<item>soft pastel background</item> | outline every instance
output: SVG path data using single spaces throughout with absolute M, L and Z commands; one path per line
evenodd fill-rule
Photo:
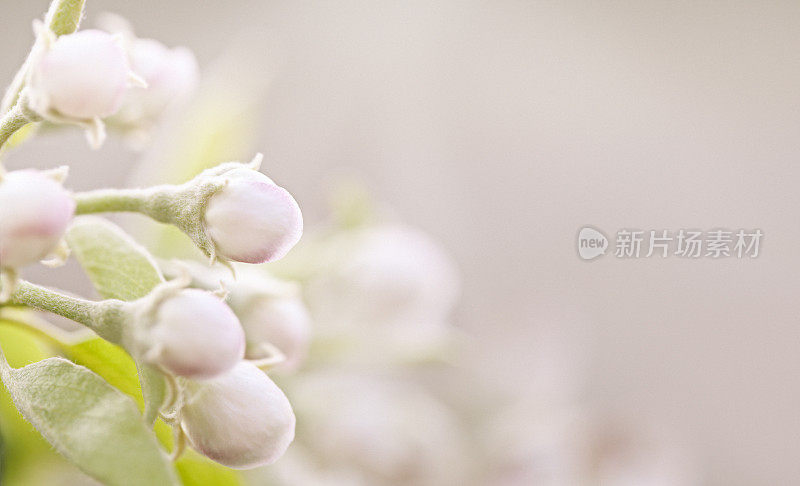
M 800 307 L 796 298 L 800 228 L 797 222 L 800 139 L 800 4 L 789 1 L 674 2 L 382 1 L 139 1 L 135 2 L 88 0 L 88 26 L 105 10 L 129 17 L 140 35 L 191 47 L 206 70 L 237 49 L 244 51 L 245 68 L 225 68 L 227 78 L 262 89 L 251 134 L 265 157 L 264 170 L 296 195 L 310 224 L 324 216 L 332 186 L 339 177 L 358 177 L 403 220 L 427 229 L 455 256 L 463 277 L 463 294 L 455 322 L 478 337 L 485 349 L 477 366 L 516 388 L 535 387 L 539 339 L 566 325 L 570 330 L 559 356 L 575 363 L 580 398 L 594 409 L 634 422 L 657 424 L 691 458 L 706 485 L 794 484 L 800 481 L 800 358 Z M 574 234 L 586 223 L 613 233 L 619 228 L 761 228 L 766 234 L 757 260 L 617 260 L 609 256 L 587 264 L 576 256 Z M 125 184 L 138 158 L 113 137 L 100 152 L 89 152 L 80 133 L 68 130 L 20 149 L 8 159 L 8 167 L 72 165 L 71 185 L 76 189 Z M 47 1 L 2 1 L 0 79 L 10 79 L 31 44 L 30 20 L 45 11 Z M 69 270 L 53 283 L 76 288 Z

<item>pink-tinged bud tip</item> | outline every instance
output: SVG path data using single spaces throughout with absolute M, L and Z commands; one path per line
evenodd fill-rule
M 106 117 L 117 111 L 121 105 L 128 86 L 130 70 L 125 52 L 118 40 L 108 33 L 90 29 L 59 37 L 34 67 L 31 84 L 33 89 L 47 101 L 47 108 L 55 111 L 60 115 L 81 120 Z
M 254 170 L 248 169 L 236 169 L 225 174 L 230 182 L 210 199 L 205 214 L 205 221 L 207 233 L 215 245 L 220 256 L 232 260 L 247 263 L 261 263 L 273 261 L 281 258 L 299 241 L 303 230 L 303 220 L 299 206 L 289 192 L 273 183 L 269 178 Z
M 132 70 L 147 82 L 147 88 L 140 87 L 132 88 L 127 94 L 124 102 L 117 116 L 123 123 L 135 123 L 152 121 L 160 117 L 170 105 L 183 101 L 195 91 L 199 81 L 199 68 L 193 54 L 189 49 L 181 47 L 170 49 L 154 39 L 133 39 L 128 49 Z
M 159 365 L 167 371 L 173 374 L 193 379 L 208 379 L 222 374 L 232 369 L 244 357 L 245 337 L 238 319 L 230 308 L 216 296 L 209 292 L 196 289 L 186 289 L 160 303 L 151 337 L 152 341 L 151 352 L 146 356 L 146 360 Z
M 17 268 L 36 262 L 44 258 L 56 248 L 74 214 L 75 204 L 69 194 L 61 185 L 40 172 L 32 170 L 21 170 L 7 173 L 0 182 L 0 267 Z
M 295 371 L 306 357 L 311 339 L 311 319 L 299 296 L 262 296 L 251 300 L 239 313 L 248 343 L 256 347 L 261 343 L 269 343 L 278 348 L 285 356 L 286 360 L 278 366 L 282 371 Z
M 276 384 L 265 374 L 251 363 L 242 361 L 231 371 L 215 379 L 202 382 L 190 382 L 187 387 L 188 397 L 181 413 L 182 427 L 192 445 L 198 452 L 223 465 L 238 469 L 247 469 L 273 463 L 283 455 L 294 438 L 296 419 L 288 399 Z

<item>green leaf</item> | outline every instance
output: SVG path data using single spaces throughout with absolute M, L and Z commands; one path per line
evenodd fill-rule
M 7 391 L 0 386 L 0 430 L 6 443 L 0 484 L 24 484 L 23 479 L 33 468 L 38 468 L 53 455 L 51 447 L 32 426 L 21 417 Z M 46 347 L 35 335 L 13 323 L 0 319 L 0 342 L 8 350 L 7 359 L 16 366 L 22 366 L 46 358 L 48 354 Z
M 144 420 L 151 426 L 153 426 L 159 414 L 161 407 L 165 402 L 167 398 L 168 392 L 167 384 L 164 375 L 157 369 L 149 365 L 143 364 L 138 364 L 137 368 L 145 405 L 144 412 Z
M 134 300 L 146 295 L 164 279 L 152 256 L 119 227 L 104 219 L 96 217 L 82 217 L 76 219 L 67 232 L 67 240 L 75 256 L 86 272 L 100 295 L 105 298 L 114 298 L 122 300 Z M 123 391 L 138 398 L 140 389 L 144 398 L 145 418 L 148 423 L 153 423 L 167 395 L 167 387 L 163 373 L 148 365 L 137 364 L 117 347 L 108 343 L 89 342 L 73 347 L 71 356 L 75 361 L 92 369 Z M 134 379 L 137 371 L 140 380 Z
M 240 486 L 246 483 L 239 472 L 221 465 L 199 454 L 191 449 L 187 449 L 181 457 L 176 461 L 175 465 L 183 485 L 188 486 L 204 486 L 208 485 L 219 486 Z M 168 449 L 173 448 L 173 429 L 168 425 L 160 420 L 155 423 L 155 433 L 162 444 Z
M 100 338 L 95 338 L 65 348 L 67 357 L 73 361 L 94 371 L 112 385 L 137 401 L 139 405 L 143 407 L 142 395 L 139 382 L 136 377 L 137 369 L 133 359 L 120 347 Z
M 153 288 L 164 280 L 151 255 L 120 228 L 112 223 L 99 217 L 85 216 L 76 219 L 67 232 L 67 241 L 75 256 L 86 272 L 100 295 L 104 298 L 113 298 L 123 300 L 135 300 L 148 294 Z
M 76 31 L 80 23 L 82 17 L 85 0 L 54 0 L 51 5 L 46 16 L 46 20 L 49 28 L 57 35 L 63 35 L 72 33 Z
M 208 485 L 221 486 L 239 486 L 243 484 L 240 475 L 234 470 L 222 466 L 192 451 L 187 451 L 176 464 L 177 469 L 184 486 L 204 486 Z
M 109 485 L 163 485 L 178 484 L 172 465 L 161 449 L 154 434 L 142 420 L 135 403 L 129 398 L 90 370 L 61 358 L 50 358 L 18 369 L 10 368 L 4 357 L 0 357 L 0 375 L 17 408 L 53 447 L 87 474 Z

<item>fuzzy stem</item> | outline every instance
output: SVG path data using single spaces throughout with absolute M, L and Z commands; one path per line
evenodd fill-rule
M 0 120 L 0 150 L 4 146 L 8 139 L 17 131 L 29 123 L 34 121 L 26 115 L 26 111 L 18 103 L 7 113 Z
M 79 193 L 75 193 L 73 197 L 76 203 L 76 214 L 88 214 L 108 212 L 142 212 L 146 214 L 149 198 L 152 191 L 144 189 L 102 189 L 93 191 Z
M 124 309 L 125 303 L 117 300 L 108 300 L 97 302 L 70 296 L 21 280 L 9 303 L 23 305 L 41 310 L 50 312 L 83 324 L 108 341 L 119 343 L 121 339 L 121 328 L 119 321 Z
M 45 18 L 48 28 L 57 35 L 63 35 L 75 32 L 78 28 L 83 15 L 85 0 L 54 0 L 49 8 Z

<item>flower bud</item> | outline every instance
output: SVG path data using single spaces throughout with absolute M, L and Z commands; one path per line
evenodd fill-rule
M 218 254 L 224 258 L 245 263 L 264 263 L 282 258 L 299 240 L 302 234 L 303 226 L 302 214 L 298 205 L 289 192 L 278 186 L 266 176 L 255 170 L 242 167 L 223 173 L 228 183 L 209 199 L 204 215 L 206 232 L 214 244 Z
M 468 469 L 467 441 L 452 410 L 419 385 L 374 373 L 350 373 L 330 370 L 304 376 L 293 385 L 293 400 L 304 425 L 303 445 L 309 447 L 316 456 L 324 458 L 327 464 L 352 467 L 359 471 L 368 484 L 408 484 L 455 485 L 468 483 L 463 475 Z
M 180 47 L 169 49 L 158 41 L 151 39 L 132 38 L 128 46 L 128 53 L 132 69 L 147 82 L 147 88 L 136 87 L 129 90 L 119 111 L 112 120 L 127 126 L 149 124 L 155 121 L 171 105 L 184 99 L 194 91 L 198 83 L 199 75 L 198 65 L 192 52 L 186 48 Z
M 56 249 L 74 213 L 75 204 L 67 191 L 58 183 L 40 172 L 32 170 L 21 170 L 5 174 L 0 181 L 0 267 L 17 268 L 39 261 Z
M 308 297 L 313 316 L 323 322 L 358 325 L 369 323 L 374 326 L 396 324 L 406 327 L 413 323 L 415 327 L 424 322 L 443 322 L 454 305 L 459 289 L 458 274 L 452 259 L 442 247 L 427 234 L 417 229 L 400 225 L 379 225 L 343 235 L 343 239 L 334 250 L 330 267 L 309 284 Z
M 233 368 L 244 356 L 244 333 L 236 316 L 228 306 L 212 293 L 196 289 L 183 289 L 159 302 L 153 316 L 154 322 L 149 330 L 147 339 L 149 348 L 145 355 L 145 361 L 159 365 L 170 373 L 194 379 L 208 379 L 222 374 Z
M 34 65 L 30 82 L 36 101 L 32 108 L 44 115 L 54 112 L 58 115 L 75 120 L 90 120 L 111 115 L 120 108 L 129 82 L 131 73 L 125 52 L 117 39 L 107 33 L 97 30 L 86 30 L 59 37 Z
M 310 318 L 306 309 L 298 295 L 264 295 L 251 299 L 247 305 L 242 307 L 238 314 L 245 332 L 248 344 L 256 347 L 262 343 L 268 343 L 273 345 L 284 354 L 286 361 L 280 364 L 278 368 L 289 371 L 295 370 L 306 357 L 311 337 L 311 329 Z
M 186 389 L 187 399 L 181 411 L 181 425 L 191 444 L 198 452 L 223 465 L 238 469 L 247 469 L 272 463 L 282 456 L 294 438 L 295 428 L 295 418 L 291 405 L 284 394 L 267 375 L 250 363 L 242 361 L 231 371 L 215 379 L 202 382 L 189 382 Z

